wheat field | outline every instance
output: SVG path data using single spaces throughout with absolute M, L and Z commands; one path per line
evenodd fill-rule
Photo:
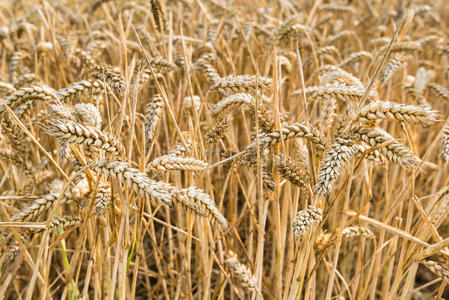
M 333 0 L 253 0 L 249 1 L 215 0 L 86 1 L 6 0 L 0 2 L 0 299 L 406 299 L 443 299 L 449 296 L 449 72 L 449 2 L 445 0 Z

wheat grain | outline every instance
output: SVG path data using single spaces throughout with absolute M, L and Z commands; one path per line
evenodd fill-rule
M 16 78 L 13 82 L 13 85 L 16 90 L 20 89 L 24 87 L 40 86 L 42 83 L 38 76 L 34 73 L 25 73 Z
M 296 15 L 290 15 L 285 21 L 281 23 L 275 28 L 265 46 L 266 49 L 270 50 L 273 46 L 273 45 L 278 43 L 286 36 L 288 32 L 290 32 L 293 25 L 298 22 L 300 16 Z
M 183 98 L 183 105 L 185 109 L 189 110 L 193 110 L 198 111 L 200 108 L 201 104 L 201 100 L 199 96 L 193 95 L 195 96 L 189 97 L 191 96 Z
M 86 67 L 90 69 L 97 65 L 96 61 L 95 60 L 88 52 L 78 48 L 74 50 L 74 55 L 80 59 L 82 63 L 86 65 Z
M 321 252 L 328 248 L 332 243 L 334 241 L 335 241 L 334 235 L 330 233 L 320 232 L 315 241 L 314 248 L 319 252 Z
M 207 54 L 204 54 L 196 60 L 194 65 L 194 69 L 199 71 L 205 74 L 208 80 L 209 87 L 210 86 L 212 86 L 219 82 L 221 78 L 218 73 L 216 69 L 212 66 L 211 61 L 214 58 L 209 55 L 209 53 L 205 53 Z
M 353 13 L 355 12 L 353 7 L 344 5 L 332 4 L 323 4 L 319 6 L 319 10 L 337 13 Z
M 55 119 L 65 119 L 69 120 L 76 121 L 76 119 L 71 108 L 55 104 L 49 104 L 47 108 L 50 116 Z M 45 116 L 42 117 L 45 118 Z
M 449 160 L 449 126 L 446 126 L 443 131 L 443 133 L 441 139 L 441 144 L 440 155 L 442 159 L 446 162 L 448 162 Z
M 181 143 L 176 144 L 174 148 L 167 153 L 167 155 L 177 156 L 182 157 L 186 155 L 186 153 L 191 151 L 192 145 L 192 141 L 191 139 L 187 139 L 186 141 L 186 145 L 185 145 Z
M 268 167 L 263 167 L 261 170 L 262 180 L 263 184 L 263 188 L 266 190 L 269 190 L 274 191 L 276 187 L 275 181 L 274 180 L 273 175 L 271 171 Z
M 20 246 L 19 248 L 19 243 L 15 240 L 8 245 L 8 249 L 6 251 L 1 268 L 2 272 L 6 272 L 8 267 L 18 260 L 19 257 L 22 253 Z M 21 238 L 22 243 L 27 244 L 29 241 L 29 234 L 25 233 L 21 233 L 19 236 L 20 240 Z
M 159 32 L 163 32 L 168 33 L 167 23 L 166 18 L 166 16 L 163 4 L 162 5 L 161 0 L 151 0 L 151 10 L 153 17 L 154 21 Z
M 0 92 L 8 94 L 8 95 L 15 92 L 16 90 L 13 84 L 12 84 L 5 82 L 0 82 Z
M 158 57 L 154 57 L 150 59 L 150 64 L 157 72 L 166 73 L 177 70 L 178 68 L 175 64 L 171 63 L 167 60 L 159 56 Z
M 355 37 L 357 36 L 355 32 L 351 30 L 344 30 L 332 35 L 327 37 L 326 42 L 327 45 L 336 43 L 341 40 L 346 39 L 350 37 Z
M 433 198 L 432 202 L 431 200 L 431 205 L 427 211 L 428 214 L 431 220 L 432 224 L 437 225 L 441 224 L 442 221 L 447 214 L 447 211 L 449 207 L 449 186 L 447 186 L 437 192 Z
M 228 96 L 224 99 L 220 101 L 212 108 L 211 113 L 212 116 L 218 119 L 223 119 L 223 116 L 229 113 L 230 109 L 231 110 L 237 109 L 243 105 L 254 106 L 254 98 L 250 94 L 244 93 L 239 93 Z
M 10 59 L 9 66 L 9 71 L 11 75 L 11 81 L 14 81 L 17 77 L 19 75 L 23 73 L 24 73 L 24 69 L 23 60 L 27 57 L 27 53 L 23 51 L 17 51 L 15 52 L 14 52 Z
M 343 84 L 348 86 L 352 86 L 356 87 L 360 89 L 365 89 L 361 81 L 350 73 L 338 67 L 331 65 L 325 65 L 321 67 L 315 72 L 322 74 L 322 78 L 321 79 L 324 84 L 327 85 L 337 86 Z

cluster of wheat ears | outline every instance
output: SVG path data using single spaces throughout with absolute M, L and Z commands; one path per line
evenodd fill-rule
M 380 0 L 229 1 L 225 0 L 47 1 L 4 0 L 0 7 L 0 299 L 429 299 L 440 299 L 449 295 L 449 179 L 449 29 L 449 3 L 445 0 L 410 1 Z

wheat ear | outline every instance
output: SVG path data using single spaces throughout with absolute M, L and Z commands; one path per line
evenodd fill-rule
M 208 166 L 206 162 L 193 158 L 176 156 L 176 155 L 167 154 L 157 158 L 150 162 L 148 166 L 149 169 L 162 171 L 173 170 L 180 170 L 201 172 L 206 170 Z
M 112 197 L 111 185 L 110 184 L 106 182 L 107 183 L 100 183 L 97 188 L 97 191 L 95 195 L 95 212 L 97 216 L 101 216 L 105 215 L 106 211 L 108 208 L 110 204 Z
M 413 153 L 412 151 L 398 142 L 386 132 L 379 128 L 363 128 L 359 127 L 354 129 L 353 133 L 355 138 L 368 144 L 372 147 L 380 146 L 382 144 L 386 143 L 389 145 L 383 146 L 374 151 L 378 151 L 391 162 L 396 163 L 405 168 L 413 166 L 417 164 L 419 160 Z
M 151 99 L 151 101 L 146 105 L 145 110 L 145 120 L 144 124 L 145 128 L 145 137 L 149 145 L 155 138 L 160 121 L 162 112 L 164 107 L 164 102 L 162 98 L 159 94 L 155 94 Z
M 240 282 L 243 287 L 250 291 L 256 292 L 261 298 L 262 296 L 261 292 L 257 284 L 257 279 L 248 268 L 248 267 L 244 265 L 239 262 L 236 255 L 231 251 L 227 254 L 227 258 L 224 262 L 231 268 L 232 272 Z
M 50 222 L 49 227 L 45 230 L 48 230 L 50 233 L 54 231 L 59 229 L 66 230 L 66 229 L 78 226 L 83 222 L 82 218 L 77 216 L 64 216 L 60 217 L 57 217 L 50 220 Z M 46 229 L 43 229 L 37 232 L 43 231 Z
M 337 138 L 335 142 L 332 146 L 330 150 L 326 152 L 325 156 L 321 164 L 317 182 L 315 189 L 319 195 L 328 196 L 331 192 L 334 184 L 338 178 L 341 173 L 341 170 L 344 166 L 351 158 L 357 151 L 357 147 L 355 147 L 353 140 L 345 139 L 341 138 Z
M 132 189 L 140 196 L 157 204 L 166 205 L 172 203 L 173 197 L 173 192 L 178 190 L 175 187 L 167 183 L 155 181 L 151 179 L 144 173 L 140 172 L 136 169 L 130 167 L 127 162 L 118 161 L 114 161 L 107 159 L 102 159 L 92 166 L 91 169 L 96 172 L 102 174 L 115 178 Z
M 234 93 L 253 93 L 257 90 L 261 91 L 272 87 L 273 81 L 272 79 L 264 77 L 252 75 L 239 75 L 235 76 L 231 75 L 221 79 L 213 85 L 211 87 L 208 93 L 215 91 L 219 92 L 226 95 Z
M 306 188 L 306 182 L 308 182 L 308 177 L 306 172 L 293 160 L 282 154 L 278 154 L 280 155 L 275 156 L 274 162 L 277 172 L 284 178 L 288 180 L 292 183 L 302 188 Z
M 65 143 L 70 144 L 70 143 L 87 145 L 88 146 L 92 146 L 115 155 L 123 155 L 124 151 L 124 148 L 116 138 L 95 128 L 87 126 L 84 126 L 76 122 L 69 120 L 60 120 L 54 119 L 50 121 L 49 134 L 56 137 Z
M 187 209 L 191 210 L 195 213 L 208 218 L 212 224 L 217 224 L 219 228 L 226 231 L 229 227 L 229 223 L 216 206 L 214 202 L 210 197 L 210 196 L 197 187 L 192 186 L 181 190 L 175 194 L 175 199 L 182 205 Z
M 71 101 L 75 100 L 83 95 L 89 96 L 91 94 L 95 95 L 99 95 L 104 89 L 103 83 L 99 80 L 83 80 L 78 82 L 72 83 L 65 88 L 59 90 L 55 93 L 58 99 L 63 103 L 67 103 Z
M 125 92 L 126 86 L 124 78 L 119 69 L 119 68 L 104 64 L 100 65 L 97 65 L 91 68 L 88 72 L 91 77 L 98 79 L 107 83 L 109 86 L 116 94 L 121 95 Z
M 356 237 L 360 237 L 373 238 L 374 236 L 373 232 L 368 228 L 366 227 L 354 226 L 350 226 L 352 227 L 347 227 L 342 230 L 342 236 L 347 239 L 353 238 Z
M 33 221 L 37 220 L 39 216 L 43 214 L 46 211 L 50 209 L 55 205 L 59 197 L 60 199 L 61 193 L 59 192 L 52 192 L 39 198 L 33 201 L 34 202 L 23 210 L 12 216 L 11 219 L 13 221 L 17 221 L 26 222 Z M 62 197 L 60 201 L 60 204 L 73 202 L 71 198 Z
M 312 226 L 319 224 L 322 220 L 323 214 L 321 209 L 314 206 L 309 206 L 308 208 L 303 210 L 299 211 L 296 215 L 292 225 L 293 229 L 293 233 L 297 236 L 304 237 L 305 233 L 311 230 Z
M 293 124 L 286 124 L 280 129 L 271 132 L 265 133 L 259 135 L 259 144 L 262 149 L 266 148 L 270 146 L 292 138 L 301 138 L 305 139 L 310 140 L 317 149 L 322 150 L 324 149 L 325 145 L 324 139 L 316 129 L 312 127 L 310 128 L 302 123 L 295 123 Z M 255 148 L 257 142 L 253 142 L 248 148 L 248 150 Z
M 430 271 L 439 277 L 447 283 L 449 283 L 449 272 L 446 265 L 444 265 L 441 263 L 434 261 L 428 260 L 424 260 L 426 261 L 421 261 L 421 265 L 422 264 Z
M 434 111 L 427 107 L 418 106 L 401 104 L 393 102 L 380 101 L 376 101 L 368 104 L 361 109 L 359 114 L 356 118 L 356 120 L 371 121 L 380 119 L 404 121 L 413 123 L 424 126 L 428 126 L 429 125 L 436 121 L 436 115 Z

